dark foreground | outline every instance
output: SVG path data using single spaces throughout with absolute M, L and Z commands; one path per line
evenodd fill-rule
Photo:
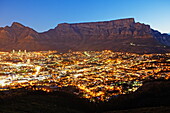
M 79 98 L 77 96 L 63 92 L 56 92 L 48 93 L 41 91 L 26 91 L 25 89 L 13 90 L 9 92 L 1 92 L 0 101 L 0 112 L 5 113 L 98 113 L 102 112 L 109 113 L 146 113 L 144 112 L 151 113 L 168 113 L 170 110 L 170 96 L 169 98 L 170 92 L 170 82 L 169 80 L 163 81 L 158 80 L 156 81 L 146 82 L 142 87 L 138 89 L 135 93 L 127 95 L 122 95 L 113 98 L 107 102 L 92 103 L 85 99 Z

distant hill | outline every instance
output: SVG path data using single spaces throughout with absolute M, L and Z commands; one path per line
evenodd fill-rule
M 36 51 L 43 50 L 56 50 L 60 52 L 65 52 L 69 50 L 77 51 L 88 50 L 102 50 L 109 49 L 115 51 L 129 52 L 142 53 L 161 53 L 170 52 L 170 36 L 167 34 L 162 34 L 159 32 L 151 29 L 149 25 L 142 24 L 138 22 L 136 23 L 133 18 L 126 18 L 128 19 L 123 19 L 108 21 L 99 22 L 79 23 L 68 24 L 68 23 L 59 24 L 56 28 L 50 30 L 42 33 L 39 33 L 34 30 L 19 23 L 15 22 L 10 26 L 2 27 L 0 29 L 0 50 L 5 51 L 10 51 L 14 49 L 17 50 L 21 49 L 22 50 Z

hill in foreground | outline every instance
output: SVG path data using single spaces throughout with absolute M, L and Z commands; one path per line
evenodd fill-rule
M 137 92 L 127 95 L 123 95 L 113 98 L 109 101 L 108 102 L 92 103 L 84 99 L 76 97 L 75 95 L 72 95 L 62 92 L 46 93 L 41 91 L 35 92 L 27 92 L 24 90 L 17 91 L 19 92 L 14 91 L 14 93 L 6 93 L 6 98 L 5 95 L 1 93 L 0 112 L 9 113 L 16 113 L 14 112 L 23 113 L 29 113 L 27 112 L 36 113 L 54 113 L 58 112 L 63 113 L 95 113 L 93 112 L 99 113 L 103 112 L 108 113 L 122 113 L 127 112 L 136 113 L 134 112 L 144 113 L 145 111 L 149 113 L 157 112 L 162 113 L 167 113 L 169 109 L 170 103 L 169 105 L 170 97 L 169 99 L 170 91 L 170 81 L 151 81 L 153 82 L 148 82 L 143 85 Z

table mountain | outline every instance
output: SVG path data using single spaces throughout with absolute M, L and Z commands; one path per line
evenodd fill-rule
M 144 53 L 161 53 L 170 52 L 170 36 L 167 34 L 162 34 L 159 32 L 150 28 L 150 26 L 141 23 L 135 22 L 133 18 L 126 18 L 128 19 L 123 19 L 108 21 L 99 22 L 77 23 L 70 24 L 66 23 L 59 24 L 56 28 L 50 30 L 42 33 L 39 33 L 32 29 L 28 27 L 26 27 L 19 23 L 15 22 L 9 27 L 8 26 L 0 28 L 0 50 L 6 51 L 10 51 L 14 49 L 17 50 L 21 49 L 22 50 L 26 49 L 30 51 L 49 50 L 56 50 L 60 52 L 65 52 L 69 50 L 77 51 L 78 50 L 102 50 L 109 49 L 115 51 L 127 52 Z

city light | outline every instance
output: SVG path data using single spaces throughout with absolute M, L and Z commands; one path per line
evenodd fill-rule
M 63 53 L 59 53 L 56 51 L 50 51 L 28 52 L 24 51 L 23 53 L 20 49 L 20 52 L 15 51 L 11 52 L 0 52 L 0 91 L 7 91 L 12 89 L 16 90 L 20 88 L 24 88 L 30 90 L 41 90 L 46 92 L 61 91 L 77 95 L 81 98 L 86 98 L 93 102 L 102 101 L 107 101 L 115 96 L 132 93 L 142 86 L 144 81 L 148 80 L 152 80 L 161 79 L 168 80 L 170 76 L 170 54 L 147 54 L 141 55 L 132 53 L 114 52 L 109 50 L 99 51 L 82 51 Z

